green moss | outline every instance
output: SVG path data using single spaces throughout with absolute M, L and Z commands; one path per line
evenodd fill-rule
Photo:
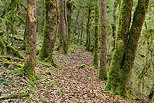
M 93 64 L 93 68 L 96 69 L 98 68 L 98 54 L 95 50 L 94 55 Z
M 27 75 L 30 80 L 35 80 L 34 69 L 36 68 L 34 66 L 36 65 L 34 64 L 35 62 L 33 57 L 29 57 L 29 60 L 27 60 L 28 64 L 27 62 L 23 68 L 24 70 L 24 74 Z
M 43 32 L 44 30 L 43 42 L 42 47 L 39 53 L 38 58 L 39 60 L 43 60 L 49 56 L 49 54 L 47 50 L 48 47 L 46 46 L 48 45 L 47 42 L 47 19 L 46 21 L 45 19 L 44 25 L 44 29 Z M 46 19 L 46 15 L 47 15 L 46 13 L 45 18 Z
M 59 67 L 60 67 L 58 63 L 54 61 L 52 57 L 53 53 L 53 51 L 51 51 L 49 56 L 48 57 L 44 59 L 44 61 L 49 63 L 56 68 Z
M 67 40 L 63 40 L 63 53 L 67 54 L 68 50 L 68 46 L 69 42 Z M 66 34 L 65 35 L 66 37 Z
M 14 70 L 11 72 L 19 75 L 17 76 L 23 76 L 24 74 L 24 69 L 23 68 L 19 68 Z
M 21 68 L 25 67 L 21 64 L 18 64 L 16 65 L 20 68 Z
M 97 2 L 97 5 L 95 7 L 95 31 L 94 35 L 95 37 L 94 50 L 94 56 L 93 63 L 93 67 L 97 69 L 98 67 L 98 41 L 99 35 L 98 37 L 99 33 L 99 11 L 100 9 Z
M 14 64 L 11 62 L 5 62 L 4 65 L 4 67 L 8 68 L 11 64 Z
M 6 47 L 6 46 L 1 37 L 0 38 L 0 43 L 1 53 L 2 55 L 6 55 L 7 48 Z
M 87 71 L 88 69 L 87 65 L 83 64 L 79 65 L 77 65 L 76 68 L 83 69 Z
M 106 66 L 105 68 L 101 67 L 99 69 L 99 79 L 102 80 L 107 80 L 106 70 Z
M 43 66 L 48 67 L 52 67 L 51 63 L 49 62 L 40 62 Z
M 10 54 L 14 54 L 12 55 L 20 58 L 23 59 L 24 59 L 24 57 L 18 50 L 11 46 L 7 45 L 7 50 Z
M 130 28 L 131 14 L 132 10 L 133 0 L 122 0 L 121 3 L 120 11 L 118 20 L 119 20 L 117 31 L 116 38 L 116 42 L 114 51 L 111 63 L 109 70 L 108 78 L 106 88 L 105 86 L 105 90 L 109 90 L 110 91 L 114 94 L 120 95 L 122 96 L 126 96 L 126 92 L 125 88 L 126 84 L 125 77 L 126 74 L 122 68 L 121 68 L 123 64 L 124 60 L 125 48 L 127 42 L 129 29 Z

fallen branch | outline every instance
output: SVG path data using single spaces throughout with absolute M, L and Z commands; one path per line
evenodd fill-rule
M 15 57 L 9 56 L 0 55 L 0 60 L 4 58 L 8 60 L 19 61 L 23 61 L 24 62 L 26 60 Z
M 9 38 L 13 38 L 12 39 L 24 42 L 24 40 L 16 37 L 9 36 Z
M 16 94 L 8 96 L 4 97 L 1 97 L 0 100 L 1 102 L 1 100 L 14 99 L 20 98 L 27 97 L 30 95 L 28 94 Z
M 7 45 L 7 50 L 11 55 L 12 53 L 14 57 L 15 56 L 21 59 L 24 59 L 24 57 L 21 53 L 20 54 L 18 50 L 13 47 L 9 45 Z

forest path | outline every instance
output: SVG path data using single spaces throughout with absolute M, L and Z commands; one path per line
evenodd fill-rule
M 44 97 L 45 100 L 51 103 L 119 103 L 117 102 L 124 103 L 133 103 L 130 101 L 123 100 L 118 97 L 114 95 L 107 95 L 109 94 L 105 91 L 103 89 L 105 85 L 105 82 L 101 81 L 99 81 L 97 77 L 98 75 L 98 70 L 92 68 L 92 56 L 90 52 L 88 52 L 82 48 L 77 46 L 78 47 L 73 48 L 72 52 L 67 55 L 60 54 L 54 55 L 54 60 L 58 61 L 61 67 L 59 69 L 55 68 L 46 68 L 46 72 L 44 76 L 46 76 L 43 78 L 46 78 L 46 84 L 47 82 L 44 92 L 38 91 L 39 95 L 43 95 L 40 97 Z M 48 74 L 49 76 L 45 75 Z
M 105 81 L 99 81 L 97 77 L 98 75 L 98 70 L 92 68 L 92 55 L 91 53 L 86 51 L 82 48 L 78 46 L 73 46 L 72 48 L 71 46 L 69 53 L 66 55 L 55 52 L 53 57 L 55 61 L 57 61 L 60 66 L 59 68 L 55 68 L 53 67 L 48 63 L 38 61 L 36 69 L 37 78 L 38 78 L 34 85 L 35 89 L 32 88 L 33 82 L 29 81 L 26 77 L 24 77 L 20 74 L 16 75 L 13 71 L 17 69 L 17 65 L 25 64 L 23 63 L 25 62 L 12 61 L 12 63 L 8 65 L 8 60 L 4 60 L 0 61 L 0 98 L 3 97 L 16 94 L 22 94 L 28 91 L 32 91 L 32 92 L 29 97 L 20 98 L 16 99 L 8 99 L 3 101 L 2 103 L 135 103 L 135 102 L 128 100 L 121 99 L 120 97 L 114 95 L 110 95 L 103 89 L 105 85 Z

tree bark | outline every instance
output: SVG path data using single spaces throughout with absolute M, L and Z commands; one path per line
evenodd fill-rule
M 67 3 L 66 7 L 67 5 L 67 16 L 68 30 L 68 39 L 70 43 L 71 35 L 71 22 L 72 8 L 72 0 L 68 0 Z
M 101 0 L 101 21 L 100 19 L 101 27 L 101 37 L 100 46 L 101 50 L 100 57 L 100 66 L 99 75 L 99 79 L 104 80 L 108 79 L 107 78 L 106 67 L 106 51 L 107 47 L 106 38 L 106 0 Z
M 125 87 L 127 83 L 130 76 L 131 71 L 133 67 L 133 65 L 135 58 L 136 50 L 138 45 L 138 41 L 141 33 L 143 23 L 144 23 L 145 16 L 148 6 L 149 0 L 138 0 L 138 4 L 136 9 L 134 13 L 133 22 L 130 30 L 128 34 L 129 36 L 129 38 L 126 46 L 125 53 L 123 59 L 123 61 L 121 65 L 122 75 L 123 78 L 120 78 L 124 81 L 123 82 L 124 87 Z
M 58 24 L 58 13 L 57 4 L 57 0 L 45 0 L 45 9 L 46 13 L 45 16 L 44 31 L 44 39 L 41 51 L 40 50 L 39 58 L 43 60 L 43 59 L 47 58 L 52 62 L 50 63 L 54 63 L 52 58 L 54 46 L 56 39 L 57 30 Z
M 90 23 L 91 13 L 91 8 L 89 6 L 88 11 L 88 18 L 86 28 L 87 26 L 86 31 L 86 50 L 90 51 L 90 46 L 91 42 L 90 37 L 90 25 L 91 27 Z
M 114 4 L 113 15 L 113 23 L 111 24 L 112 26 L 112 33 L 113 41 L 112 46 L 113 44 L 113 49 L 112 52 L 114 50 L 115 42 L 116 37 L 115 39 L 116 35 L 116 28 L 117 18 L 116 13 L 119 2 L 119 0 L 115 0 Z
M 121 34 L 120 36 L 118 31 L 117 35 L 116 44 L 116 48 L 115 48 L 113 57 L 112 62 L 110 69 L 109 75 L 106 87 L 107 90 L 110 90 L 114 92 L 112 93 L 118 94 L 124 96 L 126 96 L 126 87 L 129 77 L 130 73 L 132 69 L 135 57 L 136 50 L 138 42 L 141 32 L 143 23 L 145 18 L 145 14 L 147 10 L 149 0 L 138 0 L 138 4 L 136 9 L 135 10 L 132 25 L 130 30 L 126 35 L 125 33 Z M 130 9 L 128 9 L 126 9 L 128 7 L 130 8 L 131 2 L 133 1 L 129 0 L 126 2 L 122 1 L 121 8 L 122 8 L 125 7 L 125 11 L 124 9 L 125 13 Z M 127 14 L 124 15 L 127 17 L 122 21 L 124 24 L 122 25 L 127 24 L 129 27 L 130 23 L 129 21 L 129 25 L 126 21 L 124 22 L 124 20 L 128 20 L 126 19 L 129 15 Z M 129 30 L 122 28 L 119 24 L 118 29 L 118 30 L 122 31 Z M 130 13 L 131 11 L 131 10 L 129 11 Z M 122 15 L 122 13 L 119 14 Z M 127 5 L 127 7 L 126 7 L 125 6 Z M 120 21 L 119 22 L 120 24 Z
M 94 44 L 94 57 L 93 62 L 93 66 L 96 70 L 98 67 L 98 43 L 99 35 L 98 37 L 99 33 L 99 0 L 96 0 L 95 13 L 95 33 L 94 34 L 95 38 L 94 41 L 95 39 Z
M 36 0 L 27 0 L 28 19 L 27 23 L 28 27 L 27 28 L 26 43 L 26 59 L 24 67 L 25 75 L 27 75 L 29 79 L 34 79 L 35 70 L 36 62 Z
M 121 3 L 120 11 L 118 21 L 118 25 L 116 39 L 115 47 L 111 63 L 109 71 L 109 76 L 107 82 L 107 84 L 105 88 L 107 90 L 111 90 L 113 93 L 121 95 L 125 94 L 123 90 L 124 90 L 124 89 L 123 85 L 121 85 L 123 81 L 121 81 L 119 80 L 123 77 L 121 77 L 121 65 L 123 61 L 124 51 L 125 53 L 125 47 L 127 40 L 127 36 L 129 31 L 131 18 L 132 7 L 133 5 L 133 0 L 122 0 Z
M 60 52 L 65 53 L 67 53 L 68 47 L 67 43 L 68 41 L 66 33 L 66 23 L 65 19 L 66 21 L 65 16 L 66 16 L 65 13 L 65 0 L 61 0 L 59 1 L 60 5 L 59 3 L 60 9 L 60 16 L 59 31 L 59 48 Z

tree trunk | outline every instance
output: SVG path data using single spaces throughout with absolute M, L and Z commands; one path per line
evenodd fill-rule
M 29 79 L 34 79 L 35 70 L 36 62 L 36 6 L 35 8 L 36 4 L 36 0 L 27 0 L 28 19 L 27 23 L 28 27 L 27 28 L 26 43 L 26 59 L 24 67 L 25 75 L 27 75 Z
M 109 75 L 106 87 L 105 88 L 106 90 L 110 90 L 114 93 L 119 95 L 124 93 L 124 92 L 123 89 L 124 91 L 123 85 L 119 85 L 124 81 L 120 81 L 121 75 L 120 70 L 123 59 L 123 56 L 125 51 L 125 47 L 127 39 L 127 37 L 129 29 L 131 19 L 131 15 L 133 3 L 133 0 L 122 0 L 121 3 L 120 11 L 118 21 L 118 26 L 117 31 L 116 42 L 114 51 L 112 59 L 110 68 L 109 73 Z
M 52 63 L 53 63 L 52 54 L 53 54 L 54 44 L 55 44 L 57 31 L 58 19 L 57 3 L 57 0 L 45 0 L 45 9 L 46 13 L 45 16 L 44 31 L 44 39 L 41 51 L 40 52 L 39 57 L 40 59 L 44 59 L 49 57 L 51 62 Z
M 60 8 L 60 16 L 59 31 L 59 40 L 60 38 L 59 43 L 59 48 L 60 52 L 65 53 L 67 53 L 68 47 L 67 43 L 68 41 L 66 33 L 66 23 L 65 19 L 66 21 L 65 16 L 66 16 L 65 13 L 65 0 L 61 0 L 59 1 L 60 5 L 59 4 Z
M 68 39 L 70 43 L 70 41 L 71 37 L 70 39 L 71 31 L 71 17 L 72 9 L 72 5 L 70 0 L 68 0 L 67 3 L 67 16 L 68 30 Z
M 91 42 L 90 37 L 90 24 L 91 12 L 91 8 L 89 6 L 88 11 L 88 19 L 87 23 L 86 34 L 87 34 L 86 37 L 86 50 L 90 51 L 90 46 Z
M 132 1 L 130 0 L 127 1 L 129 2 L 123 1 L 122 0 L 120 17 L 123 15 L 123 18 L 125 16 L 127 16 L 123 19 L 119 19 L 119 24 L 123 24 L 118 26 L 118 31 L 117 35 L 116 44 L 112 61 L 111 65 L 108 79 L 106 87 L 107 90 L 111 90 L 113 93 L 118 94 L 124 96 L 126 96 L 126 89 L 125 91 L 126 86 L 129 76 L 131 70 L 134 62 L 136 49 L 137 48 L 138 40 L 139 39 L 142 27 L 145 17 L 145 15 L 147 8 L 149 0 L 138 0 L 138 4 L 134 14 L 133 21 L 130 31 L 128 32 L 130 23 L 128 17 L 130 18 L 131 9 L 130 6 L 132 5 Z M 125 26 L 127 28 L 124 29 Z M 123 13 L 121 12 L 124 11 Z M 127 14 L 126 14 L 125 13 L 129 13 Z M 128 21 L 125 21 L 126 20 Z M 126 25 L 127 23 L 127 26 Z M 122 32 L 123 31 L 125 32 Z
M 138 45 L 138 41 L 141 33 L 143 23 L 144 23 L 145 16 L 148 6 L 149 0 L 138 0 L 138 4 L 136 9 L 134 13 L 133 22 L 130 30 L 128 34 L 129 36 L 129 37 L 126 47 L 125 52 L 121 66 L 121 69 L 122 75 L 120 75 L 124 78 L 121 78 L 121 82 L 123 79 L 123 84 L 121 84 L 125 86 L 123 87 L 125 87 L 127 83 L 130 76 L 130 73 L 133 67 L 134 60 L 135 58 L 136 50 Z
M 100 45 L 101 51 L 100 56 L 101 54 L 100 59 L 100 66 L 99 75 L 99 79 L 104 80 L 108 79 L 107 78 L 106 67 L 106 51 L 107 47 L 106 38 L 106 0 L 101 0 L 101 21 L 100 19 L 101 25 L 101 39 L 100 43 L 101 41 Z
M 113 41 L 112 46 L 113 44 L 113 49 L 112 52 L 114 50 L 115 42 L 116 37 L 115 39 L 116 33 L 116 28 L 117 18 L 116 13 L 118 5 L 119 0 L 115 0 L 114 4 L 113 15 L 113 23 L 111 24 L 112 26 L 112 33 Z
M 95 30 L 94 37 L 95 35 L 94 49 L 94 57 L 93 62 L 93 66 L 96 70 L 98 67 L 98 43 L 99 35 L 98 37 L 99 31 L 99 0 L 96 0 L 95 13 Z

